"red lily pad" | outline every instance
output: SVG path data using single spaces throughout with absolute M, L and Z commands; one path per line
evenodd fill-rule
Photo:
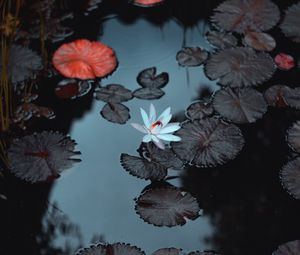
M 295 62 L 293 57 L 284 53 L 280 53 L 276 55 L 274 59 L 275 63 L 279 69 L 286 71 L 287 71 L 295 67 Z

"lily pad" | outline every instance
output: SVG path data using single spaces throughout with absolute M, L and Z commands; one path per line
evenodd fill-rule
M 274 38 L 270 35 L 266 33 L 261 32 L 257 32 L 249 31 L 251 32 L 247 32 L 244 39 L 246 44 L 254 49 L 261 51 L 267 51 L 269 52 L 273 50 L 276 46 L 276 42 Z
M 211 102 L 201 101 L 193 103 L 187 108 L 186 112 L 186 116 L 191 120 L 202 119 L 209 116 L 213 115 L 214 110 L 212 105 Z
M 164 72 L 161 73 L 157 75 L 156 72 L 157 72 L 156 67 L 150 67 L 152 68 L 148 68 L 140 72 L 137 77 L 137 81 L 143 88 L 156 89 L 160 89 L 164 87 L 169 81 L 169 77 L 168 73 Z
M 132 92 L 124 87 L 124 86 L 117 84 L 110 84 L 104 87 L 99 87 L 95 92 L 95 97 L 98 101 L 99 100 L 109 103 L 118 103 L 128 101 L 132 99 L 133 97 Z
M 227 0 L 222 3 L 216 8 L 214 10 L 214 14 L 211 18 L 211 21 L 221 28 L 227 31 L 234 31 L 240 33 L 244 33 L 250 31 L 265 31 L 270 29 L 274 27 L 278 22 L 280 18 L 280 13 L 279 9 L 276 4 L 269 0 L 262 0 L 258 1 L 254 0 L 250 1 L 232 0 Z
M 242 149 L 244 145 L 244 139 L 239 128 L 233 124 L 229 124 L 217 118 L 207 118 L 205 119 L 185 122 L 180 130 L 176 131 L 175 135 L 181 136 L 181 142 L 171 143 L 172 150 L 177 154 L 180 159 L 194 165 L 201 167 L 211 167 L 223 164 L 235 158 Z
M 280 173 L 280 176 L 281 182 L 283 186 L 288 192 L 292 196 L 297 199 L 300 199 L 300 157 L 288 162 L 282 169 Z
M 120 158 L 121 164 L 125 170 L 129 172 L 132 175 L 142 179 L 149 180 L 163 180 L 167 175 L 167 168 L 164 166 L 152 160 L 129 155 L 125 153 L 122 153 Z
M 139 248 L 135 246 L 131 246 L 130 244 L 121 243 L 109 244 L 104 244 L 100 243 L 91 246 L 87 248 L 83 248 L 77 251 L 75 255 L 106 255 L 110 254 L 115 255 L 145 255 L 145 252 L 143 251 Z
M 125 105 L 117 103 L 109 103 L 105 104 L 100 113 L 102 116 L 102 117 L 111 122 L 121 124 L 125 124 L 130 117 L 129 110 Z
M 142 88 L 138 89 L 133 92 L 133 96 L 140 99 L 149 100 L 158 99 L 162 97 L 165 93 L 164 91 L 160 89 L 150 88 Z
M 300 43 L 300 25 L 299 27 L 300 21 L 300 14 L 299 16 L 300 10 L 300 2 L 296 3 L 291 6 L 286 10 L 284 19 L 280 26 L 282 31 L 285 35 L 286 36 L 295 42 Z
M 228 120 L 232 121 L 236 123 L 250 123 L 254 122 L 262 117 L 267 110 L 267 105 L 262 94 L 259 92 L 251 88 L 239 88 L 233 89 L 228 87 L 217 91 L 214 97 L 213 102 L 213 106 L 216 111 L 223 117 Z
M 185 47 L 178 52 L 176 56 L 176 59 L 180 66 L 185 66 L 189 67 L 198 66 L 204 63 L 204 62 L 208 57 L 208 52 L 198 47 Z
M 218 84 L 225 86 L 236 87 L 253 86 L 262 83 L 271 78 L 276 69 L 275 65 L 272 58 L 267 53 L 263 52 L 257 52 L 250 48 L 244 47 L 238 47 L 236 48 L 225 49 L 211 56 L 206 63 L 205 68 L 205 72 L 208 77 L 213 80 L 219 79 Z
M 198 203 L 196 199 L 190 194 L 186 192 L 182 192 L 180 189 L 173 187 L 160 188 L 152 189 L 148 190 L 143 193 L 137 198 L 135 207 L 136 211 L 144 221 L 150 224 L 157 226 L 166 226 L 171 227 L 179 225 L 184 225 L 187 219 L 194 220 L 199 217 L 200 213 L 200 208 Z
M 237 46 L 238 42 L 237 38 L 232 34 L 221 31 L 211 30 L 213 31 L 208 31 L 206 34 L 206 38 L 211 45 L 217 48 L 222 49 L 229 48 Z

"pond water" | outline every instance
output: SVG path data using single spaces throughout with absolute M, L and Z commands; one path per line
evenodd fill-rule
M 300 239 L 299 169 L 294 164 L 287 170 L 286 163 L 298 158 L 300 140 L 296 122 L 300 117 L 299 106 L 300 94 L 297 90 L 300 71 L 297 63 L 300 57 L 299 43 L 294 42 L 284 35 L 276 24 L 285 17 L 284 9 L 296 2 L 274 1 L 281 13 L 278 17 L 270 17 L 269 33 L 272 37 L 257 43 L 252 28 L 247 27 L 248 36 L 256 42 L 246 47 L 244 35 L 235 27 L 231 27 L 238 43 L 225 49 L 216 50 L 208 41 L 206 35 L 212 28 L 209 17 L 221 1 L 204 1 L 201 10 L 198 1 L 166 1 L 160 5 L 152 7 L 138 7 L 125 1 L 104 1 L 88 1 L 84 4 L 64 2 L 63 8 L 75 12 L 73 21 L 67 20 L 65 24 L 74 30 L 74 34 L 61 41 L 47 44 L 50 56 L 62 44 L 85 38 L 89 40 L 102 42 L 112 48 L 117 56 L 118 66 L 112 74 L 102 79 L 94 79 L 90 92 L 74 99 L 60 99 L 55 92 L 58 82 L 66 78 L 56 72 L 49 77 L 44 73 L 38 76 L 33 91 L 38 94 L 37 105 L 50 107 L 56 115 L 54 119 L 33 118 L 26 122 L 27 130 L 13 127 L 12 131 L 4 132 L 2 138 L 10 140 L 46 130 L 58 131 L 68 135 L 76 141 L 81 160 L 55 178 L 57 173 L 44 180 L 33 183 L 18 178 L 18 171 L 4 169 L 0 187 L 3 231 L 3 243 L 0 254 L 61 255 L 76 254 L 76 250 L 101 242 L 106 251 L 85 254 L 114 255 L 130 255 L 134 253 L 112 251 L 112 246 L 103 244 L 125 243 L 141 248 L 148 255 L 161 248 L 180 248 L 184 254 L 194 251 L 213 251 L 217 253 L 199 253 L 198 255 L 221 254 L 225 255 L 272 254 L 281 244 Z M 121 153 L 137 156 L 144 134 L 133 128 L 132 123 L 143 123 L 140 107 L 148 113 L 151 102 L 159 114 L 169 107 L 173 116 L 171 122 L 181 122 L 181 129 L 175 133 L 182 137 L 182 148 L 172 141 L 171 146 L 176 155 L 186 163 L 181 170 L 168 170 L 167 179 L 150 181 L 135 177 L 125 170 L 120 161 Z M 110 84 L 120 84 L 132 92 L 142 87 L 137 78 L 141 71 L 156 66 L 157 75 L 165 71 L 169 76 L 168 84 L 162 88 L 164 95 L 158 99 L 147 100 L 136 97 L 122 103 L 130 110 L 130 117 L 125 124 L 112 123 L 99 114 L 106 102 L 94 99 L 95 91 Z M 175 220 L 183 214 L 186 220 L 185 224 L 170 227 L 166 222 L 161 226 L 147 223 L 136 211 L 137 200 L 140 195 L 156 189 L 156 184 L 165 192 L 171 189 L 180 190 L 179 195 L 189 194 L 200 208 L 193 219 L 189 219 L 190 207 L 174 216 Z M 200 47 L 202 52 L 209 52 L 209 58 L 194 66 L 187 67 L 179 64 L 178 53 L 184 47 Z M 214 116 L 210 113 L 201 120 L 188 120 L 186 110 L 192 103 L 203 99 L 213 100 Z M 283 71 L 285 56 L 279 64 L 275 58 L 278 53 L 286 53 L 294 58 L 292 69 Z M 22 156 L 45 159 L 50 156 L 40 148 L 38 152 L 26 149 Z M 283 88 L 269 100 L 265 90 L 277 84 L 290 86 L 290 90 Z M 264 52 L 254 47 L 272 47 L 273 36 L 277 46 Z M 295 246 L 295 251 L 274 254 L 292 255 L 300 254 L 300 250 Z M 33 38 L 30 47 L 39 52 L 39 44 Z M 11 154 L 11 147 L 7 154 L 13 166 L 16 156 Z M 140 206 L 148 209 L 157 206 L 140 202 Z M 29 161 L 19 162 L 29 173 L 32 167 L 24 167 Z M 20 104 L 20 95 L 15 93 L 16 105 Z M 172 215 L 167 199 L 167 204 L 162 204 Z M 157 219 L 161 216 L 159 212 L 150 216 Z M 263 5 L 268 1 L 253 1 Z M 245 71 L 232 75 L 245 67 Z M 218 52 L 225 53 L 219 59 Z M 215 65 L 224 65 L 219 70 Z M 180 211 L 180 202 L 175 209 Z M 282 172 L 287 172 L 286 180 Z M 290 168 L 293 175 L 288 175 Z

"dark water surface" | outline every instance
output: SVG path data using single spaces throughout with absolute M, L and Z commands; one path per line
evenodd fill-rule
M 187 165 L 183 171 L 172 171 L 170 175 L 178 175 L 169 183 L 183 188 L 196 197 L 203 212 L 202 216 L 193 221 L 188 220 L 184 226 L 169 227 L 157 227 L 146 223 L 134 212 L 135 200 L 150 182 L 135 178 L 123 169 L 120 163 L 121 152 L 135 156 L 143 135 L 133 129 L 130 122 L 141 123 L 140 106 L 148 111 L 151 101 L 159 112 L 170 106 L 175 120 L 183 121 L 185 109 L 195 100 L 220 88 L 215 82 L 206 78 L 202 67 L 181 68 L 176 61 L 176 55 L 182 46 L 198 46 L 210 51 L 211 47 L 203 36 L 209 29 L 209 17 L 218 1 L 179 0 L 149 9 L 135 7 L 124 1 L 104 1 L 97 10 L 86 17 L 78 14 L 72 25 L 76 33 L 65 41 L 83 38 L 101 41 L 115 50 L 119 64 L 117 70 L 109 77 L 101 81 L 101 85 L 120 84 L 133 91 L 138 88 L 136 77 L 141 70 L 155 66 L 158 72 L 168 72 L 171 80 L 164 89 L 165 95 L 158 100 L 148 101 L 135 98 L 125 104 L 130 110 L 131 119 L 124 125 L 112 124 L 98 114 L 105 103 L 93 99 L 93 92 L 74 100 L 58 100 L 53 92 L 57 78 L 45 79 L 45 87 L 40 86 L 40 104 L 53 107 L 57 117 L 53 121 L 42 120 L 31 125 L 28 130 L 58 130 L 69 134 L 78 143 L 77 148 L 82 152 L 81 161 L 52 183 L 28 184 L 9 174 L 1 184 L 8 200 L 0 200 L 4 213 L 2 218 L 3 250 L 0 254 L 51 255 L 74 254 L 79 247 L 87 247 L 92 243 L 103 241 L 110 243 L 123 242 L 138 246 L 148 254 L 160 248 L 171 247 L 182 248 L 184 252 L 210 250 L 226 255 L 270 255 L 280 244 L 300 238 L 300 204 L 282 188 L 279 177 L 279 170 L 293 156 L 286 142 L 286 130 L 300 115 L 298 110 L 270 108 L 263 118 L 252 124 L 239 125 L 245 138 L 245 147 L 237 158 L 222 166 L 211 168 L 198 168 Z M 272 85 L 283 84 L 295 87 L 299 84 L 299 69 L 287 72 L 277 71 L 272 79 L 259 87 L 261 91 Z M 278 30 L 274 29 L 278 46 L 271 55 L 283 51 L 299 59 L 299 46 L 285 41 Z M 283 10 L 288 4 L 283 1 L 274 1 Z M 82 5 L 74 3 L 75 12 Z

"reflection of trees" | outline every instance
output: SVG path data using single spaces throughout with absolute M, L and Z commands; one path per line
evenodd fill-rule
M 183 177 L 183 186 L 199 199 L 201 206 L 204 210 L 205 215 L 209 216 L 215 228 L 214 236 L 208 237 L 208 241 L 214 245 L 216 249 L 224 254 L 240 255 L 255 254 L 270 254 L 280 244 L 290 240 L 299 239 L 300 231 L 299 232 L 300 223 L 299 219 L 300 207 L 299 201 L 292 198 L 281 186 L 279 178 L 279 171 L 287 158 L 288 147 L 285 138 L 286 129 L 300 114 L 290 110 L 270 110 L 263 119 L 252 125 L 245 125 L 241 126 L 246 141 L 245 148 L 235 160 L 223 166 L 211 169 L 197 169 L 190 166 Z

